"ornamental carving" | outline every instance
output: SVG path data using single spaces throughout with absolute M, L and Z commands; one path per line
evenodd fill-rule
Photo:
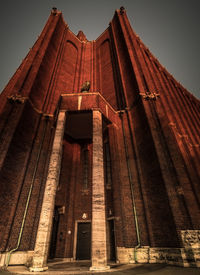
M 144 100 L 157 100 L 158 97 L 160 97 L 160 95 L 156 93 L 152 92 L 154 93 L 139 93 L 142 97 Z
M 51 13 L 54 15 L 58 14 L 57 13 L 57 8 L 55 7 L 53 7 Z
M 11 103 L 14 102 L 21 103 L 21 104 L 25 102 L 26 98 L 27 97 L 22 97 L 21 95 L 15 94 L 16 95 L 12 95 L 7 97 L 8 99 Z
M 122 5 L 120 8 L 120 14 L 124 14 L 125 10 L 125 9 Z

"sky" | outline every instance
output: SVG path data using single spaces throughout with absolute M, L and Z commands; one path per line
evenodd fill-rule
M 0 51 L 0 90 L 1 92 L 16 70 L 40 34 L 50 14 L 51 8 L 55 6 L 58 10 L 62 11 L 65 21 L 73 33 L 77 34 L 80 29 L 86 34 L 88 40 L 94 40 L 108 27 L 109 23 L 113 17 L 115 10 L 124 5 L 132 27 L 152 53 L 160 62 L 175 78 L 179 82 L 196 97 L 200 98 L 200 18 L 199 14 L 200 10 L 200 0 L 1 0 L 0 32 L 1 36 Z

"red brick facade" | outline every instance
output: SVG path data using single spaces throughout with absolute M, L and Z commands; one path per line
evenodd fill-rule
M 99 110 L 103 116 L 104 150 L 104 167 L 106 198 L 106 213 L 108 221 L 114 220 L 115 248 L 132 248 L 140 246 L 176 248 L 184 246 L 181 237 L 181 230 L 200 230 L 200 137 L 199 133 L 200 119 L 200 102 L 174 79 L 150 52 L 131 28 L 124 9 L 116 10 L 113 18 L 105 32 L 94 41 L 88 41 L 81 31 L 76 37 L 66 25 L 60 12 L 52 12 L 40 36 L 0 96 L 0 132 L 0 186 L 1 213 L 0 218 L 0 252 L 9 251 L 19 245 L 17 250 L 22 251 L 34 250 L 37 231 L 55 128 L 58 110 L 66 110 L 66 122 L 59 184 L 56 193 L 54 225 L 54 240 L 51 245 L 51 256 L 61 258 L 76 258 L 76 244 L 77 224 L 82 221 L 92 222 L 92 110 Z M 81 87 L 85 81 L 90 81 L 90 90 L 86 93 L 81 93 Z M 22 228 L 21 239 L 19 236 Z

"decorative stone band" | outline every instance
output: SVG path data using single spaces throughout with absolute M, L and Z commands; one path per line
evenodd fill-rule
M 30 271 L 43 271 L 48 269 L 47 264 L 47 260 L 51 234 L 53 214 L 54 209 L 56 189 L 58 184 L 59 179 L 61 159 L 62 153 L 62 146 L 63 138 L 65 123 L 65 112 L 60 111 L 58 115 L 57 123 L 52 150 L 50 158 L 48 173 L 46 183 L 44 194 L 43 201 L 38 229 L 36 241 L 33 258 L 33 263 L 31 268 L 30 266 Z
M 181 266 L 188 267 L 200 267 L 200 249 L 196 248 L 190 249 L 192 248 L 158 248 L 142 247 L 137 249 L 137 263 L 141 264 L 144 263 L 165 263 L 171 265 Z M 135 263 L 134 256 L 134 248 L 117 247 L 117 259 L 119 263 L 126 264 L 131 263 Z

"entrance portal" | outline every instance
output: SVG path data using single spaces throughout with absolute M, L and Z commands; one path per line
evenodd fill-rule
M 76 256 L 76 260 L 90 260 L 91 258 L 91 223 L 89 222 L 83 222 L 79 223 L 78 222 L 77 235 L 77 241 Z
M 109 258 L 111 261 L 115 261 L 116 259 L 115 241 L 114 225 L 114 220 L 110 220 L 108 221 L 109 231 L 109 236 L 110 252 Z

